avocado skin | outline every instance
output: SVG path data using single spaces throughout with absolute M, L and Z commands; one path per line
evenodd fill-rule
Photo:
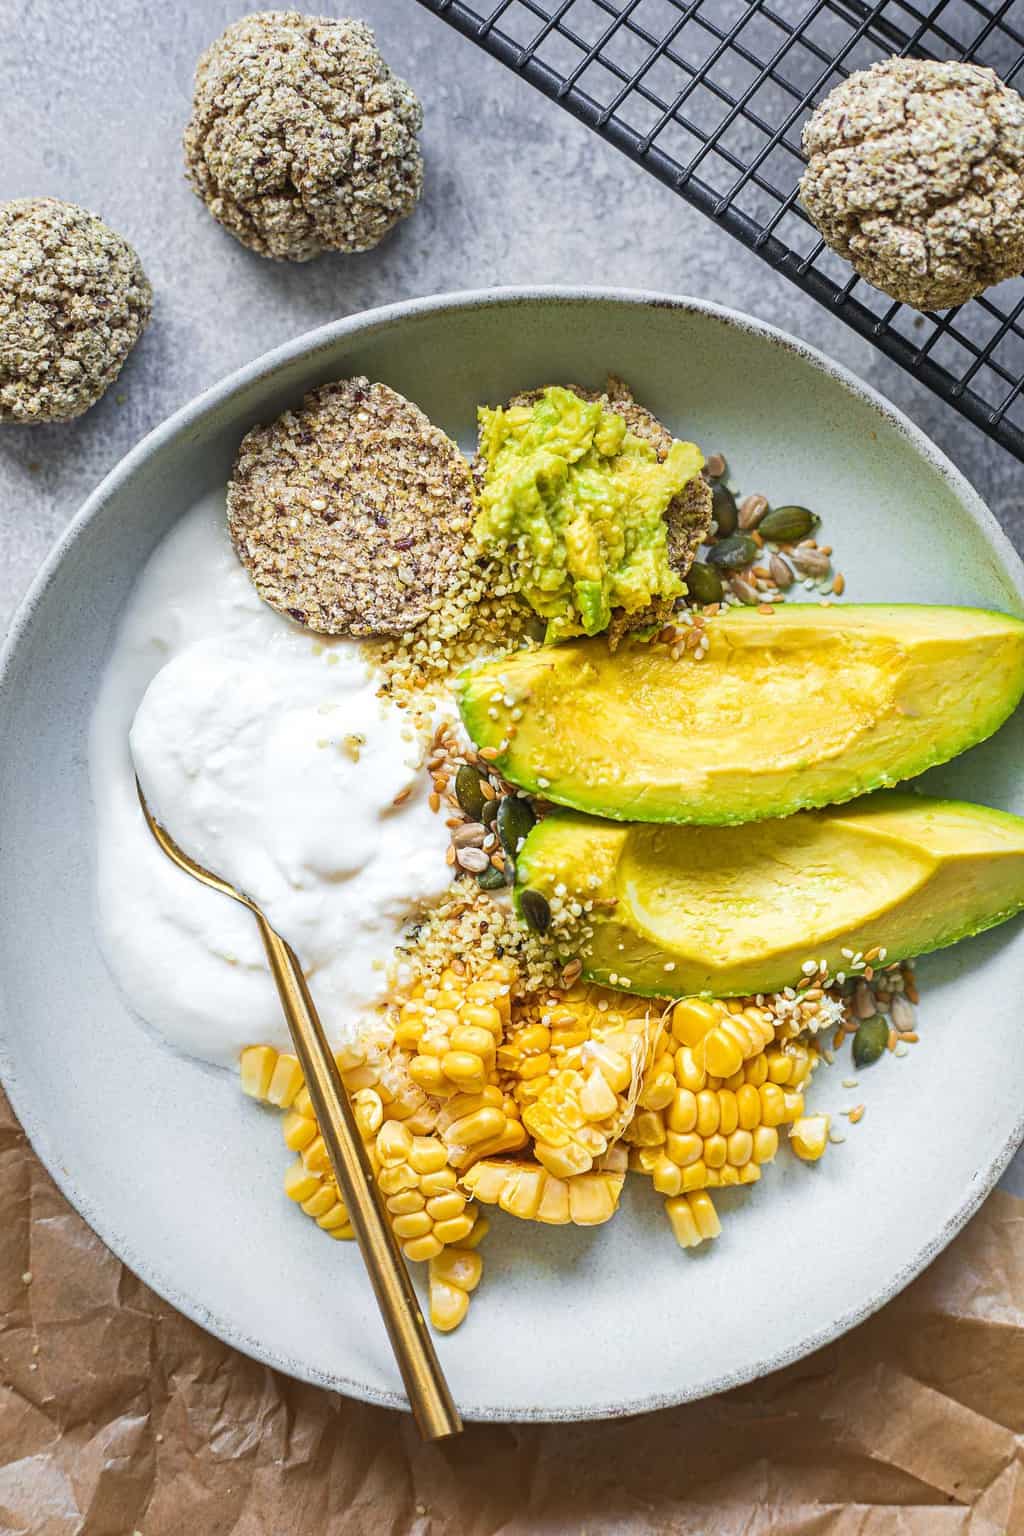
M 567 886 L 567 899 L 596 902 L 586 921 L 594 933 L 576 946 L 587 979 L 612 986 L 628 976 L 631 993 L 666 998 L 705 992 L 722 997 L 777 991 L 800 982 L 805 960 L 825 961 L 831 976 L 849 968 L 848 951 L 885 947 L 887 963 L 933 951 L 998 925 L 1024 910 L 1024 818 L 981 806 L 884 791 L 841 808 L 804 812 L 787 820 L 741 829 L 614 823 L 556 810 L 533 829 L 517 862 L 517 891 L 529 886 L 551 898 L 557 883 Z M 806 925 L 815 902 L 821 915 L 821 928 Z
M 736 608 L 709 621 L 710 649 L 705 661 L 672 660 L 667 649 L 632 638 L 612 654 L 601 637 L 514 654 L 470 667 L 457 680 L 461 717 L 475 745 L 498 750 L 496 765 L 508 780 L 559 805 L 615 820 L 724 825 L 787 816 L 800 810 L 845 802 L 915 776 L 989 737 L 1006 721 L 1024 694 L 1024 621 L 984 610 L 914 605 L 790 605 L 767 615 Z

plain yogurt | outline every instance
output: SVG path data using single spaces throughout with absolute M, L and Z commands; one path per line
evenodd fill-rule
M 107 961 L 133 1010 L 177 1048 L 217 1064 L 231 1065 L 249 1042 L 287 1045 L 287 1032 L 251 913 L 201 886 L 166 861 L 145 824 L 135 793 L 136 770 L 154 814 L 188 853 L 252 897 L 298 953 L 329 1037 L 340 1044 L 385 994 L 393 949 L 408 926 L 450 884 L 445 823 L 428 806 L 424 739 L 400 710 L 380 699 L 358 642 L 314 638 L 261 602 L 235 558 L 224 524 L 222 495 L 192 510 L 155 550 L 129 601 L 103 681 L 92 725 L 90 755 L 98 834 L 98 930 Z M 439 699 L 437 719 L 451 710 Z

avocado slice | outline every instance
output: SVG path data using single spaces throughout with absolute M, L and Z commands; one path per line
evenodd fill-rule
M 708 654 L 698 662 L 688 650 L 675 662 L 667 645 L 629 637 L 614 654 L 601 637 L 542 647 L 475 664 L 460 675 L 456 686 L 463 721 L 476 746 L 496 751 L 496 764 L 507 779 L 556 803 L 617 820 L 727 824 L 788 815 L 801 809 L 846 801 L 917 774 L 990 736 L 1011 714 L 1024 692 L 1024 622 L 996 612 L 942 606 L 818 606 L 781 606 L 770 614 L 747 608 L 729 610 L 707 622 Z
M 1003 922 L 1024 908 L 1024 819 L 977 805 L 884 791 L 842 808 L 800 813 L 786 820 L 741 827 L 623 825 L 560 810 L 534 827 L 517 859 L 517 902 L 526 888 L 541 892 L 556 913 L 551 931 L 559 932 L 559 916 L 572 902 L 594 904 L 565 939 L 580 956 L 586 978 L 644 995 L 667 997 L 703 992 L 723 997 L 773 991 L 799 982 L 805 960 L 825 960 L 832 975 L 849 968 L 849 955 L 883 946 L 889 962 L 941 948 Z

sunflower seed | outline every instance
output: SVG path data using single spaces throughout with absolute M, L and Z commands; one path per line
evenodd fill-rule
M 812 577 L 824 577 L 830 569 L 830 557 L 819 550 L 811 548 L 801 547 L 793 551 L 791 558 L 794 566 L 804 575 Z
M 914 1008 L 902 994 L 897 993 L 892 996 L 891 1011 L 891 1016 L 894 1028 L 899 1032 L 909 1031 L 916 1028 L 916 1016 Z
M 454 832 L 451 840 L 456 848 L 479 847 L 483 844 L 486 835 L 484 826 L 476 822 L 470 822 L 462 825 Z
M 864 980 L 859 980 L 856 985 L 854 993 L 854 1011 L 859 1020 L 864 1020 L 873 1017 L 877 1011 L 876 1001 L 870 989 Z
M 456 860 L 461 868 L 472 873 L 480 873 L 487 868 L 490 861 L 487 854 L 481 849 L 476 847 L 466 847 L 457 849 Z
M 761 599 L 760 595 L 754 586 L 739 577 L 733 577 L 730 581 L 731 590 L 740 601 L 747 605 L 756 605 L 760 603 Z
M 778 589 L 782 591 L 788 590 L 792 585 L 795 578 L 791 568 L 782 556 L 776 553 L 772 553 L 769 560 L 769 569 L 771 577 Z
M 769 504 L 767 498 L 758 494 L 754 494 L 744 499 L 738 510 L 738 524 L 740 529 L 748 531 L 757 527 L 769 509 Z

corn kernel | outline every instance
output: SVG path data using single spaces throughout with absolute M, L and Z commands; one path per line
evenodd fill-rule
M 753 1154 L 753 1138 L 750 1132 L 744 1129 L 735 1129 L 727 1139 L 727 1162 L 735 1167 L 740 1167 L 749 1162 Z
M 427 1212 L 423 1210 L 396 1217 L 392 1223 L 395 1234 L 402 1240 L 423 1237 L 431 1234 L 433 1224 Z M 435 1229 L 434 1234 L 442 1243 L 444 1239 Z
M 430 1322 L 440 1332 L 453 1331 L 464 1319 L 469 1307 L 469 1296 L 466 1291 L 445 1281 L 430 1279 L 429 1290 Z
M 429 1199 L 426 1203 L 426 1209 L 428 1214 L 434 1222 L 445 1222 L 463 1214 L 466 1204 L 465 1197 L 457 1191 L 447 1191 Z
M 322 1174 L 328 1171 L 330 1167 L 329 1155 L 322 1135 L 317 1135 L 302 1151 L 300 1155 L 304 1164 L 309 1171 Z
M 677 1196 L 682 1190 L 683 1175 L 680 1166 L 664 1153 L 655 1165 L 652 1174 L 652 1181 L 655 1189 L 660 1193 L 666 1196 Z
M 697 1102 L 695 1094 L 687 1088 L 677 1088 L 672 1102 L 668 1108 L 667 1119 L 668 1128 L 673 1132 L 686 1133 L 694 1129 L 697 1122 Z
M 798 1157 L 805 1161 L 818 1161 L 827 1147 L 830 1125 L 830 1116 L 823 1114 L 816 1114 L 797 1118 L 788 1130 L 790 1144 Z
M 669 1158 L 680 1168 L 688 1166 L 703 1157 L 704 1141 L 697 1133 L 677 1133 L 669 1131 L 666 1137 L 666 1149 Z
M 311 1217 L 317 1218 L 323 1215 L 334 1206 L 338 1199 L 337 1188 L 332 1181 L 324 1181 L 310 1197 L 301 1203 L 301 1209 Z
M 285 1143 L 290 1149 L 299 1152 L 316 1138 L 318 1131 L 317 1122 L 292 1110 L 285 1114 L 282 1121 L 282 1131 Z
M 705 1139 L 703 1155 L 705 1163 L 709 1169 L 720 1169 L 727 1160 L 727 1140 L 723 1135 L 716 1133 Z
M 435 1277 L 468 1293 L 476 1289 L 482 1274 L 483 1262 L 479 1254 L 469 1249 L 447 1246 L 432 1264 L 431 1279 Z
M 294 1055 L 284 1053 L 279 1055 L 268 1088 L 266 1097 L 269 1102 L 282 1109 L 288 1109 L 303 1085 L 303 1075 L 298 1060 Z
M 386 1198 L 386 1206 L 391 1215 L 408 1215 L 422 1210 L 426 1207 L 427 1202 L 421 1192 L 414 1188 L 408 1188 Z
M 727 1137 L 731 1135 L 738 1125 L 738 1108 L 735 1094 L 724 1088 L 718 1090 L 717 1094 L 719 1105 L 719 1123 L 718 1128 L 721 1134 Z
M 323 1229 L 329 1231 L 349 1224 L 348 1212 L 343 1202 L 339 1200 L 323 1215 L 317 1218 L 317 1225 Z
M 708 1183 L 710 1175 L 715 1170 L 709 1170 L 704 1160 L 701 1159 L 691 1164 L 682 1170 L 682 1191 L 687 1192 L 702 1189 Z
M 710 1136 L 717 1130 L 720 1116 L 720 1108 L 717 1094 L 708 1088 L 697 1093 L 697 1131 L 699 1135 L 705 1138 Z
M 773 1161 L 778 1149 L 779 1137 L 776 1128 L 760 1125 L 752 1132 L 753 1150 L 753 1158 L 756 1164 L 767 1163 Z
M 436 1223 L 433 1228 L 433 1234 L 438 1241 L 445 1245 L 456 1245 L 463 1241 L 471 1232 L 474 1219 L 471 1215 L 464 1214 Z
M 671 1023 L 672 1034 L 680 1044 L 693 1048 L 702 1042 L 707 1033 L 716 1025 L 720 1016 L 716 1007 L 710 1002 L 697 998 L 687 998 L 678 1002 L 672 1010 Z
M 276 1051 L 267 1046 L 251 1046 L 243 1050 L 240 1057 L 240 1081 L 243 1093 L 262 1101 L 266 1101 L 278 1058 Z
M 417 1136 L 413 1138 L 408 1155 L 410 1166 L 419 1174 L 432 1174 L 443 1170 L 447 1163 L 447 1152 L 443 1143 L 434 1137 Z M 451 1182 L 454 1184 L 454 1175 Z
M 688 1195 L 680 1195 L 666 1201 L 665 1208 L 677 1242 L 682 1249 L 698 1246 L 702 1240 Z
M 433 1259 L 443 1251 L 443 1245 L 434 1234 L 430 1234 L 426 1236 L 407 1240 L 402 1245 L 402 1251 L 409 1260 L 415 1262 L 423 1262 Z
M 736 1089 L 736 1098 L 738 1121 L 740 1128 L 751 1131 L 760 1124 L 761 1114 L 761 1105 L 760 1096 L 755 1086 L 745 1083 Z
M 441 1059 L 440 1065 L 443 1076 L 463 1091 L 480 1091 L 484 1088 L 487 1078 L 487 1069 L 485 1061 L 478 1055 L 468 1050 L 448 1050 Z
M 311 1198 L 322 1182 L 319 1174 L 308 1171 L 300 1158 L 286 1170 L 284 1182 L 285 1191 L 289 1198 L 301 1204 Z
M 589 1120 L 603 1120 L 614 1114 L 618 1107 L 618 1099 L 616 1093 L 605 1078 L 596 1064 L 582 1085 L 579 1095 L 580 1106 Z

